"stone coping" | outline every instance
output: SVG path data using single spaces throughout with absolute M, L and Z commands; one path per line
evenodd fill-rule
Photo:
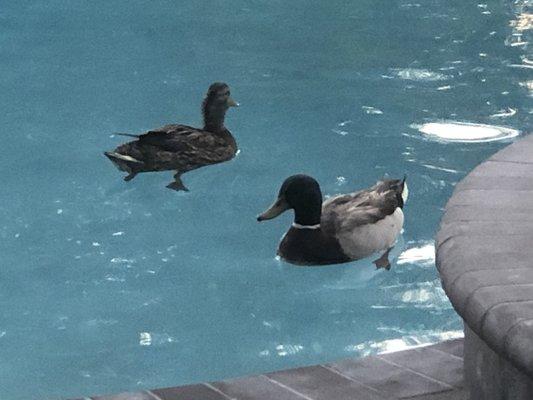
M 508 360 L 529 377 L 533 377 L 533 135 L 528 135 L 500 151 L 478 166 L 458 184 L 446 207 L 436 241 L 436 264 L 442 280 L 443 286 L 455 309 L 471 330 L 481 338 L 494 351 Z
M 121 393 L 117 395 L 89 397 L 75 400 L 261 400 L 396 400 L 400 399 L 421 400 L 467 400 L 467 395 L 463 378 L 463 339 L 457 339 L 429 346 L 363 358 L 346 359 L 338 362 L 280 371 L 248 377 L 169 388 Z

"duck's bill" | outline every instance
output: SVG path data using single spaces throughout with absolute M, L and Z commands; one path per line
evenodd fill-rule
M 229 107 L 238 107 L 239 105 L 239 103 L 234 100 L 230 97 L 229 99 L 228 97 L 227 103 Z
M 290 208 L 287 202 L 282 198 L 278 198 L 271 207 L 257 217 L 257 219 L 259 222 L 272 219 L 278 216 Z

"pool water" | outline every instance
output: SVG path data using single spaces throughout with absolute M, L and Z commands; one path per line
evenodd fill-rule
M 446 201 L 458 181 L 479 162 L 529 130 L 531 114 L 532 64 L 528 57 L 530 19 L 526 1 L 377 0 L 307 2 L 302 0 L 160 1 L 3 1 L 0 10 L 0 97 L 2 137 L 0 208 L 0 399 L 54 399 L 213 380 L 393 350 L 461 335 L 462 325 L 443 293 L 434 264 L 433 238 Z M 290 212 L 275 220 L 258 224 L 254 218 L 272 202 L 284 178 L 299 171 L 315 176 L 327 196 L 367 187 L 383 176 L 408 176 L 410 197 L 405 209 L 405 231 L 394 251 L 391 271 L 375 271 L 370 259 L 342 265 L 316 268 L 294 267 L 275 258 L 276 246 L 292 219 Z M 141 174 L 128 184 L 103 154 L 124 140 L 112 132 L 139 132 L 173 122 L 200 125 L 200 102 L 211 81 L 228 81 L 241 108 L 230 110 L 226 120 L 242 151 L 233 161 L 184 174 L 190 193 L 176 193 L 165 188 L 172 173 Z M 454 122 L 479 125 L 474 143 L 449 132 Z M 419 130 L 425 124 L 444 124 L 444 139 Z M 520 132 L 493 141 L 497 126 Z M 478 129 L 488 128 L 490 135 L 486 142 Z

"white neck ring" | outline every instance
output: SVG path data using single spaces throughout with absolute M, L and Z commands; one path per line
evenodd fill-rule
M 318 229 L 320 228 L 320 224 L 310 225 L 302 225 L 295 222 L 293 222 L 292 227 L 298 229 L 311 229 L 313 230 Z

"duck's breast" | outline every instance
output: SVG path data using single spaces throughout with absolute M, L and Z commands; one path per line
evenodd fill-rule
M 347 224 L 342 225 L 336 235 L 339 242 L 343 250 L 350 258 L 355 259 L 365 258 L 376 252 L 388 249 L 393 246 L 402 229 L 404 220 L 404 215 L 402 209 L 398 207 L 392 214 L 374 223 L 356 226 L 351 226 Z
M 322 265 L 342 263 L 350 261 L 350 259 L 342 250 L 336 238 L 324 234 L 321 229 L 297 229 L 291 226 L 291 229 L 285 234 L 280 243 L 278 250 L 278 255 L 291 263 L 299 265 Z

